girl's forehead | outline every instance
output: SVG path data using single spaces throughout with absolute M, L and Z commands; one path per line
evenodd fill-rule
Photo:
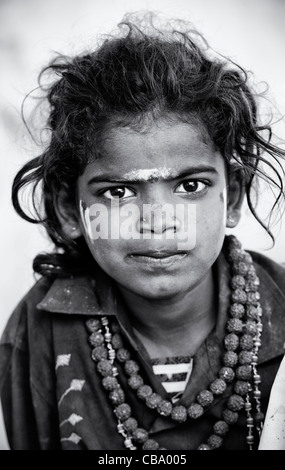
M 180 120 L 172 121 L 159 120 L 153 124 L 139 130 L 129 126 L 111 128 L 106 136 L 104 147 L 107 154 L 117 152 L 121 153 L 126 151 L 135 149 L 143 153 L 148 153 L 153 154 L 168 150 L 174 150 L 178 153 L 197 148 L 214 148 L 214 144 L 206 134 L 204 128 L 203 130 L 196 125 L 191 124 L 179 121 Z
M 148 181 L 154 178 L 167 179 L 175 176 L 185 169 L 202 165 L 210 165 L 215 166 L 223 163 L 223 159 L 210 140 L 205 138 L 202 132 L 195 126 L 186 123 L 178 122 L 170 124 L 166 123 L 154 125 L 141 132 L 128 127 L 110 129 L 101 148 L 100 155 L 87 166 L 86 171 L 104 173 L 116 173 L 126 180 L 132 181 L 137 180 Z

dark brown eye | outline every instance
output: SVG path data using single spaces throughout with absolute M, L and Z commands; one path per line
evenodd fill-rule
M 180 184 L 176 190 L 176 192 L 181 193 L 187 194 L 192 193 L 196 193 L 200 192 L 207 186 L 204 182 L 196 180 L 187 180 L 189 181 L 184 181 L 184 182 Z
M 119 187 L 117 188 L 113 188 L 109 190 L 112 197 L 118 197 L 120 198 L 124 196 L 125 194 L 125 188 Z
M 198 187 L 198 182 L 196 181 L 188 181 L 183 183 L 183 187 L 185 190 L 185 191 L 189 192 L 193 192 L 197 191 Z
M 102 194 L 108 199 L 113 199 L 115 198 L 120 199 L 130 197 L 134 195 L 133 191 L 123 186 L 119 187 L 114 187 L 110 188 Z

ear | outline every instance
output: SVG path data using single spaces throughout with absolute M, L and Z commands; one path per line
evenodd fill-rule
M 228 228 L 232 228 L 236 227 L 239 222 L 241 215 L 241 210 L 245 194 L 245 177 L 243 168 L 236 164 L 232 164 L 229 168 L 228 175 L 228 183 L 227 192 L 228 196 L 227 209 L 227 218 L 226 225 Z
M 67 236 L 73 239 L 79 238 L 82 234 L 81 228 L 79 223 L 77 210 L 75 206 L 71 205 L 68 199 L 67 194 L 65 189 L 61 189 L 57 199 L 57 203 L 55 205 L 55 210 L 58 218 L 61 224 L 62 229 Z

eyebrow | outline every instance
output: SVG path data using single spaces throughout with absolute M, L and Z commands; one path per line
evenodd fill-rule
M 117 178 L 116 175 L 112 176 L 109 174 L 105 174 L 97 175 L 93 177 L 89 180 L 87 184 L 91 185 L 95 183 L 110 183 L 129 184 L 142 183 L 161 180 L 166 181 L 171 181 L 185 177 L 201 173 L 207 173 L 216 174 L 218 173 L 215 167 L 203 165 L 198 166 L 189 168 L 180 173 L 175 174 L 174 176 L 160 177 L 156 176 L 147 178 L 148 179 L 143 178 L 123 179 Z

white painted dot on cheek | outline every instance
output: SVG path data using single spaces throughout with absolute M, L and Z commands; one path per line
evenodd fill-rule
M 79 203 L 80 209 L 80 214 L 81 218 L 84 228 L 86 234 L 91 241 L 92 239 L 92 233 L 90 219 L 89 212 L 89 208 L 87 207 L 85 207 L 85 205 L 84 201 L 80 200 L 80 205 Z
M 225 187 L 222 193 L 223 199 L 224 208 L 223 209 L 223 222 L 224 226 L 226 226 L 227 218 L 227 188 Z

